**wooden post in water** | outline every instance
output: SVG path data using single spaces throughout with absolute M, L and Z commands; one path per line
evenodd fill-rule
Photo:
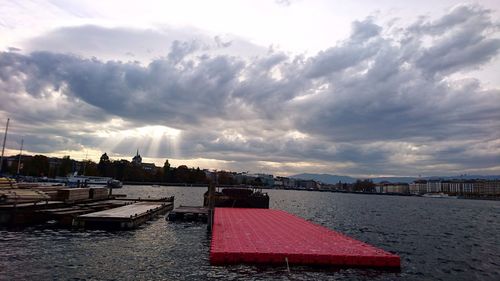
M 209 185 L 208 186 L 208 209 L 209 207 L 208 214 L 208 221 L 207 226 L 210 231 L 212 230 L 214 214 L 215 198 L 215 190 L 216 186 L 214 182 L 210 181 Z
M 23 148 L 24 139 L 21 140 L 21 145 L 19 157 L 18 161 L 17 172 L 18 177 L 20 173 L 21 163 L 21 159 Z

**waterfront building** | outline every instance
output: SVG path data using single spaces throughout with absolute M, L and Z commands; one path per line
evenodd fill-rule
M 444 181 L 441 183 L 442 187 L 442 192 L 449 194 L 457 195 L 461 193 L 462 189 L 462 183 L 463 182 L 454 180 L 456 181 L 450 180 L 452 181 Z
M 407 183 L 399 183 L 381 182 L 383 183 L 379 183 L 376 187 L 376 191 L 380 193 L 393 193 L 406 194 L 410 193 L 409 184 Z
M 141 165 L 144 170 L 149 171 L 153 171 L 157 168 L 155 164 L 153 163 L 142 163 Z
M 235 173 L 234 176 L 235 183 L 241 185 L 245 185 L 253 183 L 256 179 L 257 177 L 246 172 L 241 172 L 243 173 Z
M 144 163 L 143 164 L 141 155 L 139 153 L 138 148 L 136 154 L 132 159 L 132 165 L 136 166 L 140 166 L 143 170 L 151 172 L 159 168 L 153 163 Z
M 409 185 L 409 192 L 412 194 L 439 193 L 443 193 L 454 196 L 460 196 L 468 198 L 496 198 L 500 197 L 500 180 L 484 180 L 480 179 L 472 180 L 452 179 L 450 180 L 417 180 Z
M 136 154 L 132 159 L 132 164 L 136 165 L 138 166 L 142 164 L 142 158 L 139 153 L 138 149 L 137 148 L 137 152 Z
M 321 187 L 320 183 L 314 180 L 297 180 L 296 183 L 296 187 L 298 187 L 300 189 L 320 189 Z
M 283 189 L 284 187 L 284 179 L 286 178 L 278 176 L 276 178 L 275 176 L 274 183 L 274 188 L 279 189 Z
M 272 187 L 274 186 L 274 176 L 269 174 L 256 174 L 257 180 L 258 178 L 263 185 L 263 186 Z
M 3 172 L 7 174 L 15 174 L 19 160 L 19 154 L 17 155 L 4 157 L 2 166 L 3 168 Z M 24 155 L 22 156 L 21 165 L 21 169 L 22 171 L 24 161 L 28 161 L 31 160 L 32 156 L 28 155 Z
M 480 195 L 490 195 L 497 198 L 500 197 L 500 181 L 482 181 L 477 183 L 477 188 Z
M 207 179 L 211 182 L 215 183 L 216 181 L 216 173 L 214 170 L 213 172 L 208 170 L 209 169 L 203 169 L 203 173 L 204 172 Z
M 441 184 L 441 180 L 428 180 L 427 183 L 427 193 L 439 193 L 442 191 Z
M 295 179 L 286 177 L 287 178 L 282 178 L 283 186 L 286 189 L 294 188 L 296 186 L 295 181 Z
M 411 194 L 423 194 L 427 193 L 427 180 L 417 180 L 415 181 L 409 185 L 409 190 Z

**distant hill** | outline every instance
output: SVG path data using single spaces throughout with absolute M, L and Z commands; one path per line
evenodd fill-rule
M 343 183 L 354 183 L 359 178 L 348 176 L 326 174 L 322 174 L 302 173 L 303 174 L 292 175 L 291 178 L 309 180 L 315 180 L 323 183 L 330 184 L 335 184 L 340 181 Z M 446 180 L 451 179 L 477 179 L 496 180 L 500 180 L 500 175 L 485 176 L 479 175 L 461 175 L 459 176 L 443 176 L 423 177 L 420 179 L 442 179 Z M 389 182 L 393 182 L 410 183 L 417 179 L 417 177 L 379 177 L 375 178 L 371 178 L 372 182 L 379 183 L 385 181 Z
M 340 181 L 343 183 L 352 183 L 356 182 L 356 178 L 355 178 L 348 176 L 333 175 L 327 174 L 319 174 L 301 173 L 303 174 L 299 174 L 291 176 L 290 175 L 291 178 L 309 180 L 315 180 L 324 183 L 331 184 L 335 184 L 339 182 Z
M 376 178 L 371 178 L 371 179 L 374 183 L 378 183 L 386 181 L 388 182 L 397 183 L 411 183 L 417 179 L 416 177 L 378 177 Z

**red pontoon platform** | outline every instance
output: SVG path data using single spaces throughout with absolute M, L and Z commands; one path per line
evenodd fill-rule
M 264 264 L 288 264 L 315 265 L 353 266 L 372 267 L 400 267 L 400 257 L 305 220 L 280 210 L 264 209 L 216 208 L 215 211 L 209 262 L 213 265 L 236 264 L 241 263 Z

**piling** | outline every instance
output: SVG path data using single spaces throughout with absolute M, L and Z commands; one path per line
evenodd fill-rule
M 209 231 L 212 231 L 213 224 L 214 220 L 214 216 L 215 198 L 216 187 L 215 184 L 212 182 L 210 182 L 208 188 L 208 218 L 207 227 Z

